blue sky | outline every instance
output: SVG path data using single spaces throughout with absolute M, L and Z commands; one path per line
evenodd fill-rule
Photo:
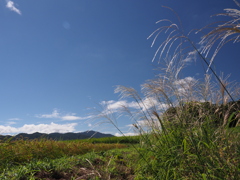
M 153 70 L 159 65 L 156 61 L 151 62 L 157 46 L 150 47 L 152 40 L 146 38 L 160 25 L 154 23 L 161 19 L 176 19 L 171 11 L 162 7 L 162 5 L 171 7 L 179 14 L 186 32 L 194 28 L 200 28 L 222 17 L 209 18 L 211 14 L 222 13 L 224 8 L 238 8 L 233 0 L 184 0 L 180 1 L 170 0 L 61 0 L 0 0 L 0 82 L 1 86 L 0 91 L 0 134 L 11 134 L 41 132 L 49 133 L 54 132 L 77 132 L 91 129 L 102 132 L 115 134 L 119 132 L 112 126 L 104 123 L 96 125 L 99 120 L 92 120 L 94 108 L 104 101 L 112 102 L 112 106 L 117 104 L 119 96 L 113 93 L 116 85 L 130 86 L 140 90 L 140 85 L 148 79 L 154 78 L 157 72 Z M 227 74 L 231 73 L 233 79 L 239 81 L 239 44 L 229 44 L 216 56 L 215 67 Z M 198 74 L 203 72 L 201 66 L 193 64 L 185 74 L 198 79 Z M 130 133 L 129 126 L 130 122 L 127 118 L 118 123 L 123 132 Z

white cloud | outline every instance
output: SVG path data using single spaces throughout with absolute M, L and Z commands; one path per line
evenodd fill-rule
M 127 101 L 123 100 L 117 101 L 111 100 L 109 101 L 104 101 L 100 102 L 100 106 L 101 104 L 103 108 L 104 108 L 102 112 L 99 114 L 105 116 L 105 115 L 109 115 L 110 114 L 119 112 L 125 107 L 129 107 L 128 103 L 129 104 Z
M 193 85 L 197 83 L 197 80 L 195 78 L 191 77 L 185 77 L 187 78 L 176 80 L 174 83 L 174 84 L 180 86 L 178 87 L 186 88 L 186 89 Z
M 199 53 L 195 50 L 190 52 L 189 52 L 187 56 L 183 61 L 185 62 L 189 62 L 196 61 L 197 57 L 197 53 Z
M 57 109 L 54 109 L 52 113 L 50 114 L 35 115 L 37 116 L 35 117 L 42 118 L 60 118 L 60 114 Z
M 11 121 L 6 123 L 8 125 L 12 125 L 17 123 L 15 122 Z
M 147 98 L 143 99 L 143 103 L 141 105 L 142 110 L 146 111 L 154 107 L 158 109 L 159 108 L 163 108 L 160 106 L 163 106 L 163 104 L 159 102 L 156 98 L 150 97 L 145 97 Z
M 11 118 L 7 120 L 13 121 L 17 121 L 22 119 L 19 118 Z
M 124 136 L 135 136 L 139 134 L 137 133 L 127 132 L 129 133 L 125 133 L 121 134 L 122 133 L 114 133 L 116 134 L 114 135 L 119 137 L 124 135 L 123 134 L 125 135 Z
M 190 77 L 185 77 L 187 78 L 177 80 L 173 83 L 175 84 L 177 89 L 178 89 L 178 95 L 179 95 L 186 98 L 185 100 L 190 100 L 189 98 L 191 97 L 190 95 L 194 93 L 194 90 L 196 87 L 198 80 L 194 79 L 196 78 Z
M 91 115 L 82 117 L 78 116 L 75 116 L 75 113 L 71 113 L 73 114 L 68 114 L 61 117 L 59 117 L 63 120 L 69 120 L 67 121 L 76 120 L 85 120 L 90 119 L 95 117 Z
M 109 114 L 119 112 L 124 109 L 124 107 L 132 109 L 145 111 L 149 110 L 154 107 L 155 108 L 158 110 L 162 110 L 168 108 L 169 106 L 169 105 L 164 103 L 160 103 L 156 98 L 152 97 L 147 97 L 142 100 L 143 101 L 138 103 L 133 101 L 129 102 L 125 100 L 116 101 L 112 100 L 108 101 L 103 101 L 99 104 L 103 105 L 104 109 L 102 112 L 102 114 Z
M 191 77 L 185 77 L 187 78 L 177 80 L 173 83 L 177 85 L 184 86 L 189 85 L 191 83 L 195 83 L 197 80 L 195 78 Z
M 83 118 L 81 117 L 80 117 L 72 115 L 67 115 L 60 118 L 63 120 L 80 120 Z
M 54 109 L 52 113 L 50 114 L 41 114 L 35 115 L 35 117 L 40 118 L 56 119 L 60 119 L 65 121 L 66 119 L 66 121 L 79 120 L 84 120 L 89 119 L 94 117 L 92 116 L 83 116 L 85 117 L 76 116 L 76 113 L 72 113 L 64 114 L 64 115 L 60 113 L 57 109 Z
M 138 104 L 135 102 L 127 102 L 126 100 L 122 100 L 118 101 L 111 100 L 109 101 L 102 101 L 100 104 L 104 105 L 106 108 L 107 109 L 113 111 L 111 112 L 116 112 L 123 108 L 124 107 L 132 108 L 137 109 L 139 108 Z
M 6 0 L 6 4 L 7 2 L 6 7 L 12 11 L 13 11 L 20 15 L 22 14 L 20 10 L 15 7 L 14 2 L 10 0 Z
M 15 128 L 17 127 L 8 126 L 4 126 L 0 125 L 0 134 L 13 134 L 24 133 L 28 133 L 30 134 L 36 132 L 45 133 L 50 134 L 48 133 L 58 132 L 60 133 L 73 132 L 75 131 L 75 127 L 77 124 L 78 123 L 60 124 L 56 124 L 52 122 L 53 123 L 47 124 L 37 124 L 39 125 L 32 124 L 26 124 L 21 127 Z

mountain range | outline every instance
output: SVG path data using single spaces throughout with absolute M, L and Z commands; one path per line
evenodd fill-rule
M 110 134 L 106 134 L 95 131 L 84 131 L 86 132 L 72 133 L 73 132 L 65 133 L 52 133 L 48 134 L 42 133 L 37 132 L 32 134 L 22 133 L 19 134 L 14 136 L 6 135 L 0 135 L 0 140 L 7 139 L 17 140 L 18 139 L 30 139 L 30 140 L 34 139 L 38 139 L 42 138 L 56 140 L 75 140 L 80 139 L 97 138 L 110 137 L 114 137 L 114 135 Z

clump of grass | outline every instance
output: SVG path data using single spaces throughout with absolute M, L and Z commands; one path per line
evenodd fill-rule
M 239 42 L 239 22 L 240 14 L 238 10 L 231 9 L 227 9 L 225 14 L 220 14 L 234 18 L 216 27 L 204 36 L 200 42 L 206 47 L 199 49 L 191 39 L 188 34 L 186 35 L 179 25 L 168 20 L 161 20 L 156 23 L 168 23 L 159 28 L 149 36 L 153 38 L 153 46 L 157 41 L 157 39 L 161 33 L 166 33 L 166 38 L 159 46 L 154 56 L 153 60 L 157 59 L 166 64 L 158 69 L 161 71 L 156 78 L 148 81 L 142 85 L 142 93 L 140 96 L 135 89 L 122 86 L 118 86 L 115 91 L 121 95 L 121 98 L 129 98 L 134 99 L 138 108 L 123 106 L 123 110 L 131 117 L 133 129 L 141 135 L 140 141 L 141 147 L 136 149 L 139 155 L 138 165 L 136 179 L 224 179 L 240 179 L 240 171 L 239 167 L 240 159 L 239 153 L 240 147 L 240 134 L 237 126 L 238 124 L 240 113 L 239 101 L 236 101 L 240 94 L 238 84 L 231 83 L 216 73 L 211 67 L 213 61 L 222 46 L 229 41 Z M 202 61 L 206 64 L 207 68 L 205 79 L 196 79 L 192 77 L 184 77 L 182 73 L 184 69 L 193 59 Z M 221 41 L 213 52 L 212 58 L 208 61 L 207 57 L 217 41 Z M 110 119 L 114 116 L 108 112 L 105 117 L 116 126 L 115 120 Z M 232 38 L 228 39 L 231 35 L 235 35 Z M 234 125 L 229 124 L 234 120 Z M 208 73 L 208 68 L 212 74 Z

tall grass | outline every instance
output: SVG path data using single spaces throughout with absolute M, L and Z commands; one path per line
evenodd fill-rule
M 211 67 L 211 65 L 217 54 L 224 44 L 231 41 L 238 42 L 240 30 L 239 25 L 240 11 L 235 9 L 226 9 L 226 13 L 220 14 L 232 18 L 222 24 L 214 24 L 205 27 L 197 32 L 205 30 L 211 26 L 215 25 L 200 41 L 201 47 L 197 48 L 197 43 L 193 42 L 190 37 L 191 33 L 185 34 L 181 26 L 180 18 L 177 15 L 178 24 L 166 19 L 157 21 L 163 24 L 148 37 L 153 39 L 153 45 L 156 43 L 159 36 L 165 33 L 166 39 L 159 45 L 153 59 L 165 64 L 159 67 L 160 71 L 159 75 L 154 79 L 148 81 L 142 85 L 142 94 L 139 94 L 135 89 L 122 86 L 118 86 L 114 92 L 120 93 L 121 98 L 129 98 L 135 100 L 135 109 L 131 106 L 123 105 L 123 111 L 130 115 L 133 129 L 141 135 L 141 148 L 136 150 L 139 152 L 140 158 L 136 172 L 136 179 L 230 179 L 240 179 L 240 139 L 238 127 L 229 128 L 231 121 L 235 121 L 234 127 L 238 124 L 240 113 L 239 101 L 236 101 L 240 94 L 239 88 L 238 84 L 234 83 L 228 82 L 226 77 L 217 74 Z M 197 79 L 191 77 L 185 77 L 183 71 L 184 69 L 193 59 L 202 61 L 206 64 L 205 79 Z M 108 110 L 105 117 L 116 126 L 115 122 Z M 210 60 L 208 58 L 212 52 Z M 238 6 L 239 2 L 235 1 Z

